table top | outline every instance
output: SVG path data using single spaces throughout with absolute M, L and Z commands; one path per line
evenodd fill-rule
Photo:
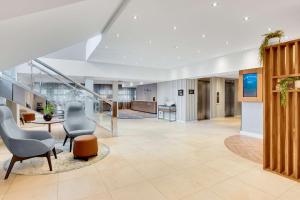
M 34 121 L 32 121 L 32 123 L 37 124 L 51 124 L 60 123 L 64 122 L 64 119 L 59 119 L 55 118 L 53 119 L 49 120 L 51 121 L 46 121 L 43 119 L 38 119 Z

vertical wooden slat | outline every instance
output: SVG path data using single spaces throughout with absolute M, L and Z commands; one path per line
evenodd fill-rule
M 282 57 L 281 52 L 281 48 L 280 45 L 277 49 L 277 73 L 278 77 L 280 75 L 282 75 L 281 66 L 281 59 Z
M 295 166 L 294 164 L 295 170 L 295 177 L 296 179 L 300 179 L 300 140 L 299 132 L 300 124 L 299 122 L 300 118 L 299 119 L 300 111 L 300 93 L 298 92 L 294 92 L 296 93 L 295 104 L 295 139 L 295 150 Z
M 279 67 L 281 72 L 281 75 L 286 75 L 287 73 L 285 66 L 286 55 L 285 46 L 281 46 L 279 47 L 280 51 L 280 63 Z
M 280 104 L 280 95 L 281 94 L 277 93 L 277 100 L 276 104 L 277 108 L 277 114 L 276 112 L 277 118 L 277 133 L 276 133 L 278 137 L 278 141 L 277 146 L 278 144 L 277 155 L 278 157 L 277 162 L 278 168 L 278 172 L 281 173 L 284 171 L 284 165 L 283 163 L 285 162 L 284 159 L 285 158 L 284 153 L 284 137 L 281 136 L 285 136 L 282 133 L 283 125 L 281 122 L 282 116 L 281 118 L 282 112 L 282 107 Z
M 296 42 L 295 45 L 295 73 L 298 74 L 300 73 L 300 57 L 299 44 L 300 46 L 299 42 Z
M 265 121 L 264 125 L 263 150 L 263 165 L 264 169 L 269 169 L 270 165 L 270 125 L 269 121 L 270 117 L 269 107 L 270 105 L 266 102 L 270 102 L 270 95 L 272 95 L 270 92 L 271 88 L 270 87 L 270 82 L 271 76 L 270 78 L 269 58 L 270 51 L 269 49 L 265 49 L 265 55 L 263 59 L 264 67 L 263 74 L 264 72 L 264 81 L 263 79 L 264 85 L 265 96 L 264 99 L 264 117 Z
M 270 117 L 270 130 L 269 128 L 270 134 L 270 166 L 271 170 L 274 170 L 276 167 L 276 134 L 274 131 L 274 115 L 271 114 Z M 270 50 L 270 58 L 269 69 L 270 75 L 272 78 L 273 74 L 274 70 L 273 71 L 274 65 L 274 50 L 272 47 Z M 269 91 L 270 95 L 270 99 L 271 99 L 269 103 L 270 105 L 270 113 L 272 113 L 274 112 L 274 108 L 273 103 L 274 99 L 271 88 Z
M 286 75 L 290 74 L 290 61 L 289 57 L 290 59 L 290 54 L 289 45 L 286 45 L 285 48 L 286 55 L 285 56 L 285 71 Z
M 291 104 L 292 100 L 292 97 L 290 92 L 287 96 L 286 115 L 286 128 L 285 132 L 286 142 L 286 149 L 285 147 L 286 152 L 285 153 L 286 157 L 285 168 L 286 168 L 285 172 L 287 176 L 290 176 L 292 174 L 293 170 L 293 161 L 292 146 L 293 148 L 292 141 L 292 118 L 291 114 L 293 109 Z
M 278 67 L 278 59 L 277 61 L 278 57 L 277 59 L 278 55 L 278 47 L 274 46 L 272 49 L 273 53 L 273 74 L 271 75 L 276 76 L 280 75 L 278 74 L 278 70 L 279 72 L 277 65 Z

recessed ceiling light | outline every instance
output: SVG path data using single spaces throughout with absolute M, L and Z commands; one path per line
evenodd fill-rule
M 108 47 L 109 46 L 105 45 L 105 49 L 108 49 Z
M 117 32 L 116 37 L 119 38 L 120 36 L 119 32 L 118 34 Z
M 217 2 L 213 2 L 212 5 L 213 7 L 217 7 L 218 5 L 218 3 Z
M 200 54 L 202 52 L 200 50 L 196 50 L 198 51 L 196 52 Z
M 206 38 L 206 34 L 202 34 L 202 38 Z
M 175 26 L 173 26 L 173 30 L 177 30 L 177 27 Z
M 243 19 L 245 20 L 243 21 L 249 21 L 249 17 L 247 16 L 246 15 Z
M 225 44 L 228 45 L 229 45 L 229 41 L 226 41 Z
M 134 15 L 133 18 L 135 20 L 138 18 L 137 15 Z
M 268 30 L 270 32 L 273 30 L 269 27 Z
M 175 45 L 175 49 L 178 49 L 180 47 L 176 46 Z

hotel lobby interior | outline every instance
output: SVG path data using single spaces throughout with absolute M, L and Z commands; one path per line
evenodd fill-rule
M 277 1 L 189 0 L 51 0 L 29 0 L 23 1 L 3 0 L 0 9 L 0 115 L 0 200 L 203 200 L 300 200 L 300 18 L 300 0 Z

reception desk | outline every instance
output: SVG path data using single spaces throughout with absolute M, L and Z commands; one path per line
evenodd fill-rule
M 131 104 L 131 109 L 137 111 L 145 112 L 149 113 L 153 113 L 156 114 L 157 112 L 157 102 L 155 101 L 132 101 Z

